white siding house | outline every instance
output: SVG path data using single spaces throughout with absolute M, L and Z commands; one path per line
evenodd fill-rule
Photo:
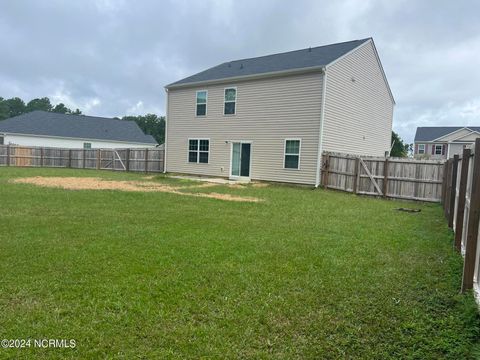
M 364 39 L 250 59 L 227 62 L 167 86 L 166 171 L 171 172 L 211 176 L 297 183 L 319 186 L 322 151 L 335 151 L 355 154 L 384 156 L 390 145 L 394 101 L 372 39 Z
M 78 115 L 70 115 L 39 111 L 34 111 L 15 117 L 0 121 L 0 144 L 7 145 L 70 148 L 139 148 L 153 147 L 158 144 L 151 135 L 145 135 L 135 122 L 115 119 Z

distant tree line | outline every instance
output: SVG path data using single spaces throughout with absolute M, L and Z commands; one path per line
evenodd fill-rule
M 0 120 L 2 120 L 13 117 L 36 110 L 59 113 L 63 114 L 82 115 L 82 113 L 79 109 L 71 110 L 62 103 L 57 104 L 54 106 L 48 97 L 38 98 L 32 100 L 26 103 L 21 99 L 17 97 L 6 99 L 0 97 Z M 147 115 L 131 116 L 125 116 L 120 119 L 123 120 L 135 121 L 145 134 L 152 135 L 159 144 L 164 143 L 165 135 L 165 117 L 154 114 L 145 114 Z

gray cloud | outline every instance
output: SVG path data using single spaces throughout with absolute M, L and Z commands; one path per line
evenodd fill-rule
M 0 5 L 0 97 L 20 96 L 25 99 L 46 96 L 92 115 L 113 116 L 151 112 L 164 113 L 164 85 L 224 61 L 373 36 L 397 103 L 393 126 L 407 141 L 412 141 L 416 126 L 437 125 L 480 125 L 480 73 L 477 68 L 480 45 L 478 26 L 480 3 L 468 1 L 398 1 L 348 0 L 331 2 L 266 0 L 260 1 L 165 1 L 143 0 L 135 2 L 119 1 L 3 1 Z

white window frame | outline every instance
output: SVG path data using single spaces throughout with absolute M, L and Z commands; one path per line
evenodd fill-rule
M 434 147 L 434 155 L 438 155 L 442 155 L 443 151 L 443 144 L 435 144 Z M 437 147 L 441 148 L 440 149 L 440 153 L 438 154 L 437 153 Z
M 197 90 L 195 94 L 195 117 L 199 117 L 202 118 L 207 116 L 208 112 L 208 90 L 204 89 L 205 90 Z M 198 93 L 200 93 L 201 92 L 205 92 L 206 94 L 205 111 L 205 115 L 197 115 L 197 109 L 198 105 L 202 105 L 204 104 L 199 104 L 197 103 L 198 99 Z
M 300 170 L 301 164 L 301 155 L 302 139 L 300 138 L 286 138 L 284 141 L 284 146 L 283 165 L 283 169 L 287 170 L 291 170 L 296 171 Z M 298 154 L 288 153 L 286 153 L 286 145 L 287 141 L 299 141 L 299 150 Z M 285 165 L 285 160 L 287 155 L 294 156 L 298 156 L 298 167 L 296 168 L 286 168 Z
M 425 144 L 418 144 L 418 154 L 425 154 Z M 424 148 L 421 148 L 422 147 Z
M 92 149 L 92 143 L 90 142 L 84 142 L 83 145 L 83 149 L 89 150 Z M 86 147 L 87 144 L 89 144 L 89 147 Z
M 210 138 L 188 138 L 187 147 L 187 163 L 190 164 L 202 164 L 206 165 L 209 164 L 210 160 L 210 151 L 211 145 Z M 196 151 L 194 150 L 190 150 L 190 141 L 192 140 L 196 140 L 197 142 L 197 151 L 196 149 L 197 155 L 197 161 L 195 162 L 191 162 L 189 157 L 189 153 Z M 208 151 L 201 151 L 200 149 L 200 140 L 204 140 L 208 141 Z M 208 160 L 206 163 L 198 161 L 200 160 L 200 152 L 204 153 L 208 153 Z
M 231 87 L 226 87 L 224 88 L 223 97 L 224 101 L 223 102 L 224 106 L 223 113 L 224 116 L 232 116 L 236 115 L 238 99 L 238 94 L 237 87 L 235 86 L 229 86 Z M 228 89 L 234 89 L 235 91 L 235 100 L 233 101 L 227 101 L 225 100 L 225 96 L 226 90 L 230 90 Z M 225 104 L 227 103 L 235 103 L 235 110 L 233 114 L 225 114 Z

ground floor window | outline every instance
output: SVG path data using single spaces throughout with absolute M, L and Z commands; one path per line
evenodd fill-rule
M 4 145 L 4 137 L 2 136 L 0 136 L 0 145 Z
M 284 168 L 289 169 L 299 169 L 300 159 L 300 155 L 301 139 L 286 139 L 284 149 Z
M 92 144 L 87 142 L 83 143 L 83 148 L 86 149 L 90 149 L 92 148 Z
M 435 145 L 435 152 L 434 150 L 435 155 L 442 155 L 443 149 L 443 145 Z
M 418 154 L 425 154 L 425 144 L 419 144 L 418 147 Z
M 209 139 L 189 139 L 188 160 L 191 163 L 209 163 Z

